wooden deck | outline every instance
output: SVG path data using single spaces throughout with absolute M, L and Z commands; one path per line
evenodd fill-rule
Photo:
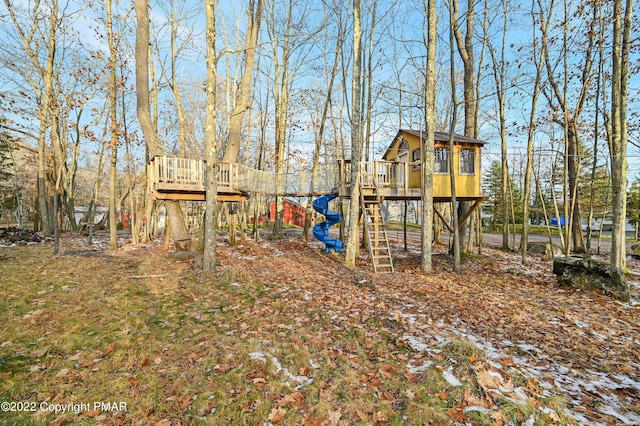
M 197 160 L 166 156 L 157 156 L 152 159 L 147 166 L 148 190 L 152 197 L 162 200 L 181 200 L 204 201 L 206 197 L 204 178 L 205 174 L 205 164 L 203 160 Z M 248 199 L 248 193 L 234 189 L 233 182 L 232 165 L 227 163 L 218 163 L 218 200 L 223 201 L 244 201 Z
M 218 163 L 218 198 L 222 201 L 246 201 L 250 193 L 286 196 L 316 196 L 331 193 L 334 188 L 338 188 L 339 197 L 349 198 L 351 191 L 351 164 L 349 160 L 343 160 L 333 164 L 326 165 L 314 176 L 307 172 L 280 174 L 252 169 L 242 165 L 225 163 Z M 206 199 L 204 182 L 205 166 L 204 160 L 187 159 L 168 156 L 156 156 L 149 162 L 147 172 L 149 193 L 158 200 L 187 200 L 202 201 Z M 362 174 L 362 187 L 367 188 L 376 187 L 380 198 L 390 200 L 421 200 L 421 188 L 410 187 L 409 172 L 415 164 L 389 161 L 364 162 Z M 434 203 L 450 202 L 451 196 L 434 192 Z M 481 201 L 482 195 L 476 196 L 457 196 L 458 201 Z
M 364 163 L 362 173 L 362 186 L 366 188 L 369 187 L 376 187 L 381 198 L 387 200 L 414 200 L 418 201 L 422 199 L 422 187 L 410 187 L 410 169 L 419 164 L 389 161 L 375 161 Z M 340 179 L 339 193 L 341 197 L 349 198 L 351 190 L 351 165 L 349 160 L 339 161 Z M 443 203 L 451 201 L 451 196 L 444 193 L 439 193 L 439 190 L 435 187 L 433 197 L 434 203 Z M 482 200 L 483 196 L 479 194 L 472 196 L 457 196 L 457 201 L 471 201 Z

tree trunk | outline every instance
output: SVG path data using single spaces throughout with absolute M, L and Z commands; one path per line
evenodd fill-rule
M 355 267 L 359 244 L 359 239 L 360 189 L 362 149 L 363 144 L 362 137 L 361 103 L 362 99 L 362 62 L 361 57 L 362 49 L 361 0 L 353 0 L 353 60 L 352 83 L 352 105 L 351 128 L 351 177 L 350 200 L 347 249 L 345 255 L 345 266 Z
M 457 111 L 458 105 L 455 78 L 454 43 L 454 24 L 450 30 L 450 43 L 451 47 L 450 56 L 450 76 L 451 86 L 452 108 L 450 127 L 449 148 L 449 173 L 451 197 L 451 220 L 453 231 L 452 242 L 452 250 L 454 257 L 454 270 L 457 274 L 461 271 L 460 254 L 460 239 L 461 235 L 458 223 L 458 215 L 456 191 L 454 152 L 455 147 L 454 140 L 454 136 L 455 124 L 457 120 Z M 453 10 L 450 14 L 450 22 L 457 22 L 457 17 Z
M 156 132 L 153 123 L 151 119 L 149 101 L 149 60 L 148 49 L 150 36 L 149 33 L 149 27 L 148 0 L 136 0 L 134 6 L 136 14 L 137 23 L 136 28 L 136 79 L 137 113 L 138 118 L 147 146 L 149 154 L 151 158 L 162 153 Z M 172 231 L 172 236 L 174 241 L 189 239 L 188 231 L 186 227 L 179 203 L 176 201 L 165 201 L 165 206 Z
M 436 81 L 436 71 L 435 67 L 437 38 L 437 19 L 436 0 L 426 0 L 424 5 L 426 10 L 427 22 L 427 64 L 425 88 L 425 113 L 426 133 L 423 140 L 423 180 L 422 197 L 423 203 L 421 237 L 421 272 L 427 274 L 432 272 L 432 242 L 434 238 L 433 172 L 434 164 L 434 135 L 436 127 L 436 107 L 435 103 Z
M 614 0 L 613 31 L 611 115 L 611 131 L 610 143 L 613 207 L 612 243 L 611 264 L 623 270 L 626 268 L 626 240 L 625 236 L 626 214 L 627 165 L 627 117 L 629 58 L 629 53 L 631 46 L 630 34 L 633 0 L 626 0 L 626 6 L 623 11 L 622 0 Z
M 477 117 L 475 94 L 475 62 L 473 45 L 474 27 L 474 13 L 475 0 L 467 0 L 466 23 L 466 29 L 464 38 L 458 24 L 458 0 L 452 0 L 451 23 L 458 51 L 464 65 L 463 76 L 464 114 L 464 128 L 465 135 L 473 138 L 477 137 Z M 472 206 L 471 202 L 465 201 L 461 201 L 458 207 L 458 217 L 464 217 Z M 471 249 L 464 244 L 467 240 L 465 236 L 468 229 L 466 221 L 464 225 L 459 231 L 462 244 L 461 250 L 467 252 Z M 450 76 L 455 80 L 455 75 Z
M 118 139 L 117 106 L 118 92 L 116 72 L 117 69 L 116 64 L 116 49 L 114 41 L 112 18 L 111 0 L 106 0 L 107 25 L 109 52 L 109 100 L 110 122 L 111 126 L 110 133 L 110 146 L 111 150 L 110 165 L 109 204 L 110 211 L 109 215 L 110 247 L 113 251 L 118 248 L 117 237 L 116 211 L 118 206 L 116 204 L 116 184 L 117 162 Z
M 529 227 L 529 209 L 531 178 L 533 167 L 533 157 L 536 117 L 537 105 L 540 89 L 542 74 L 542 62 L 538 57 L 538 44 L 534 35 L 533 44 L 533 55 L 536 66 L 536 73 L 529 117 L 527 147 L 527 155 L 524 184 L 523 207 L 523 225 L 521 237 L 521 260 L 523 264 L 526 263 L 527 258 Z
M 216 33 L 215 0 L 207 0 L 206 5 L 207 75 L 206 114 L 205 133 L 205 140 L 206 180 L 205 184 L 206 196 L 205 228 L 203 269 L 205 273 L 215 270 L 217 257 L 216 252 L 217 214 L 217 175 L 216 171 L 217 163 L 216 118 L 217 113 L 216 108 L 217 60 L 215 47 Z

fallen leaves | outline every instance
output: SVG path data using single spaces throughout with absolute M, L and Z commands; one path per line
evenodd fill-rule
M 115 344 L 111 343 L 113 344 L 109 344 L 102 353 L 101 356 L 101 358 L 103 358 L 110 354 L 115 348 Z
M 398 370 L 395 366 L 388 364 L 384 364 L 381 368 L 380 366 L 379 372 L 383 377 L 389 379 L 397 375 L 398 374 Z
M 278 424 L 283 422 L 285 417 L 287 413 L 287 411 L 280 407 L 274 407 L 268 417 L 269 420 L 275 424 Z
M 558 374 L 564 366 L 586 376 L 589 368 L 596 367 L 603 380 L 623 376 L 638 381 L 638 308 L 620 305 L 586 293 L 561 292 L 549 285 L 545 264 L 533 262 L 524 269 L 513 255 L 492 250 L 464 261 L 462 275 L 451 274 L 447 254 L 435 254 L 433 274 L 425 276 L 419 273 L 418 256 L 410 253 L 403 256 L 395 274 L 374 276 L 367 271 L 345 269 L 339 256 L 326 256 L 315 251 L 311 243 L 285 239 L 279 242 L 242 242 L 243 248 L 220 245 L 221 272 L 211 282 L 195 284 L 199 272 L 191 264 L 168 261 L 161 249 L 130 249 L 124 256 L 111 252 L 112 260 L 89 257 L 91 275 L 48 257 L 53 266 L 36 264 L 37 278 L 19 271 L 20 282 L 35 282 L 37 298 L 28 298 L 20 287 L 0 288 L 0 296 L 7 300 L 8 313 L 0 312 L 12 342 L 0 345 L 0 359 L 28 353 L 23 367 L 8 369 L 0 391 L 9 392 L 7 383 L 20 381 L 43 394 L 53 395 L 63 404 L 82 387 L 102 396 L 117 391 L 133 408 L 121 418 L 102 417 L 95 422 L 128 423 L 135 418 L 157 425 L 177 424 L 176 414 L 201 417 L 213 424 L 294 424 L 343 426 L 357 422 L 382 425 L 402 419 L 412 425 L 443 421 L 463 423 L 479 417 L 485 423 L 499 425 L 523 423 L 516 413 L 501 411 L 502 402 L 526 404 L 540 422 L 562 421 L 563 399 L 543 398 L 554 385 L 561 386 L 566 375 Z M 582 405 L 568 408 L 603 423 L 612 420 L 597 410 L 603 404 L 587 393 L 565 393 Z M 31 328 L 59 324 L 34 338 L 14 324 L 24 324 L 35 321 Z M 623 402 L 634 399 L 632 389 L 616 389 L 609 396 Z M 53 270 L 67 281 L 58 284 L 36 283 L 44 277 L 51 280 Z M 70 326 L 70 332 L 89 337 L 72 345 L 63 329 Z M 127 282 L 131 273 L 148 276 L 146 281 Z M 32 349 L 35 340 L 41 348 L 56 348 L 50 355 Z M 406 335 L 420 337 L 424 348 L 417 348 Z M 265 352 L 257 363 L 248 355 L 258 349 Z M 21 266 L 11 262 L 9 275 L 16 275 Z M 375 282 L 372 286 L 354 285 L 359 281 Z M 107 413 L 86 413 L 82 415 L 103 416 Z M 82 325 L 76 329 L 67 317 Z M 640 406 L 626 407 L 636 413 Z M 90 334 L 82 329 L 91 323 Z M 108 345 L 116 335 L 122 339 Z M 126 320 L 126 335 L 120 333 Z
M 464 409 L 459 406 L 448 409 L 447 412 L 448 416 L 454 421 L 458 423 L 464 423 L 468 420 L 464 412 Z

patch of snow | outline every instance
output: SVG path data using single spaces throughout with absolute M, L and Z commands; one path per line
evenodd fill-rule
M 266 364 L 267 360 L 265 355 L 259 352 L 252 352 L 254 353 L 249 353 L 249 355 L 250 359 L 254 360 L 258 360 L 261 361 Z
M 442 374 L 445 380 L 452 386 L 461 386 L 464 384 L 453 375 L 453 367 L 451 366 L 446 370 L 442 370 Z
M 616 418 L 620 424 L 633 425 L 640 425 L 640 413 L 634 410 L 632 403 L 618 392 L 620 389 L 640 390 L 640 382 L 637 377 L 616 372 L 606 373 L 589 370 L 577 370 L 545 354 L 545 350 L 526 342 L 513 342 L 506 340 L 494 344 L 486 338 L 480 337 L 467 330 L 463 323 L 456 325 L 454 320 L 448 328 L 441 318 L 437 323 L 438 330 L 421 328 L 424 335 L 406 335 L 401 337 L 412 350 L 433 355 L 440 353 L 442 348 L 451 341 L 447 336 L 455 335 L 464 338 L 484 353 L 490 365 L 497 370 L 495 378 L 502 371 L 509 375 L 516 374 L 536 379 L 544 396 L 559 394 L 566 396 L 569 402 L 565 413 L 579 424 L 599 425 L 596 420 L 588 417 L 582 412 L 573 410 L 572 406 L 585 406 L 582 397 L 586 394 L 595 394 L 600 397 L 596 409 L 601 413 Z M 516 403 L 526 403 L 529 399 L 527 389 L 519 387 L 514 389 L 505 385 L 493 391 Z M 453 366 L 443 372 L 443 377 L 453 386 L 460 386 L 461 382 L 453 375 Z M 411 361 L 406 366 L 411 373 L 420 372 L 427 368 L 423 365 L 418 366 Z M 565 319 L 551 318 L 548 323 L 561 325 L 566 323 Z M 422 321 L 426 324 L 434 323 L 427 317 L 420 316 L 415 322 Z M 582 329 L 589 329 L 588 324 L 577 321 L 571 321 Z M 532 416 L 523 424 L 531 426 L 535 425 L 535 420 Z M 511 352 L 514 346 L 525 353 L 516 355 Z M 508 366 L 502 363 L 507 358 L 513 360 Z M 415 318 L 399 310 L 399 314 L 409 318 Z M 608 336 L 595 336 L 605 340 Z M 629 340 L 635 345 L 634 338 Z
M 511 372 L 516 372 L 537 379 L 543 387 L 549 390 L 556 389 L 570 398 L 572 405 L 582 405 L 581 396 L 586 392 L 599 395 L 602 401 L 597 410 L 603 414 L 613 416 L 626 425 L 640 425 L 640 413 L 636 413 L 627 408 L 623 402 L 614 391 L 618 389 L 627 388 L 639 389 L 640 383 L 630 377 L 617 373 L 609 374 L 588 370 L 583 373 L 568 367 L 543 354 L 540 349 L 528 344 L 515 344 L 523 349 L 528 349 L 526 357 L 519 357 L 517 364 L 507 370 Z M 493 363 L 494 367 L 503 367 L 499 361 L 507 356 L 489 342 L 467 332 L 461 332 L 453 328 L 449 330 L 470 341 L 490 358 L 497 361 Z M 594 424 L 592 420 L 586 420 L 582 414 L 574 411 L 567 407 L 567 414 L 580 424 Z M 518 392 L 515 401 L 527 395 L 523 392 Z M 553 385 L 546 381 L 546 377 L 553 377 L 554 381 Z M 545 360 L 544 365 L 536 365 L 538 360 Z
M 490 410 L 484 407 L 480 406 L 468 406 L 464 408 L 464 412 L 466 413 L 471 412 L 473 411 L 482 413 L 483 414 L 489 414 Z
M 639 391 L 640 391 L 640 382 L 634 380 L 627 376 L 625 376 L 618 374 L 613 374 L 612 377 L 619 381 L 620 385 L 625 388 L 634 388 Z
M 524 351 L 530 354 L 533 352 L 542 352 L 535 346 L 530 344 L 520 343 L 516 345 Z
M 416 365 L 414 364 L 414 360 L 410 360 L 407 365 L 409 373 L 414 374 L 419 374 L 427 370 L 432 364 L 433 366 L 433 361 L 425 361 L 420 365 Z
M 609 415 L 616 418 L 626 425 L 636 425 L 640 424 L 640 414 L 631 412 L 629 412 L 629 416 L 624 415 L 617 410 L 610 406 L 611 407 L 604 407 L 599 409 L 600 412 L 604 414 Z
M 404 336 L 403 335 L 402 340 L 414 350 L 420 352 L 429 352 L 430 350 L 430 346 L 422 341 L 422 339 L 411 336 Z
M 402 319 L 407 321 L 410 324 L 414 324 L 417 320 L 418 319 L 417 315 L 413 314 L 399 313 L 397 313 Z M 392 319 L 395 319 L 393 316 Z
M 299 383 L 294 389 L 298 390 L 313 383 L 313 379 L 309 377 L 300 375 L 301 376 L 297 376 L 293 374 L 287 369 L 282 367 L 280 362 L 277 357 L 269 355 L 271 362 L 278 373 L 282 372 L 283 375 L 294 382 Z M 267 363 L 267 359 L 265 355 L 259 352 L 254 352 L 249 354 L 249 357 L 254 360 L 259 360 L 266 364 Z M 286 383 L 289 385 L 291 383 Z

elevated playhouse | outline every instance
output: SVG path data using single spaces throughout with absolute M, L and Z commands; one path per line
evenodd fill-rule
M 369 239 L 369 250 L 375 272 L 393 272 L 393 266 L 383 218 L 380 207 L 383 200 L 422 200 L 422 171 L 424 141 L 421 131 L 400 129 L 380 161 L 363 162 L 360 186 L 361 205 L 365 230 Z M 314 209 L 327 217 L 327 221 L 314 227 L 314 235 L 327 244 L 327 250 L 340 251 L 345 244 L 328 236 L 328 228 L 342 219 L 328 208 L 329 201 L 335 197 L 349 198 L 351 193 L 351 164 L 349 160 L 340 160 L 333 163 L 321 165 L 315 174 L 306 171 L 282 174 L 258 170 L 240 164 L 218 163 L 218 198 L 222 201 L 245 201 L 250 193 L 256 193 L 283 196 L 321 197 L 314 201 Z M 449 156 L 453 154 L 457 201 L 473 202 L 466 215 L 460 218 L 456 226 L 461 227 L 482 201 L 481 176 L 481 151 L 485 142 L 454 133 L 454 151 L 449 153 L 449 133 L 436 132 L 434 142 L 433 203 L 451 202 L 449 163 Z M 155 156 L 147 166 L 148 189 L 153 198 L 163 200 L 186 200 L 205 201 L 204 172 L 204 161 L 166 156 Z M 451 232 L 454 228 L 436 208 L 435 212 Z

